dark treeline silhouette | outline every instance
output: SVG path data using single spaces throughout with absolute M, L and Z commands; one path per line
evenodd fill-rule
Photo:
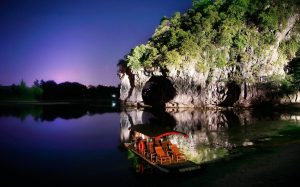
M 51 80 L 47 81 L 40 80 L 42 81 L 35 80 L 33 87 L 28 87 L 24 81 L 23 81 L 18 85 L 4 86 L 0 86 L 0 100 L 23 100 L 52 101 L 59 101 L 63 100 L 72 101 L 82 100 L 87 101 L 98 101 L 102 102 L 116 100 L 119 98 L 119 87 L 97 85 L 99 86 L 90 86 L 88 87 L 79 83 L 75 82 L 65 82 L 58 84 L 54 81 Z
M 10 86 L 0 86 L 0 101 L 3 100 L 27 100 L 25 101 L 32 100 L 40 100 L 42 95 L 42 89 L 36 86 L 28 87 L 24 81 L 23 80 L 19 83 L 21 84 L 16 85 L 14 84 Z
M 115 112 L 119 112 L 119 107 L 108 107 L 101 106 L 101 107 L 88 104 L 72 104 L 40 105 L 13 105 L 7 104 L 9 105 L 2 104 L 0 107 L 0 117 L 5 116 L 12 116 L 24 120 L 30 115 L 36 121 L 53 121 L 57 118 L 66 119 L 75 119 L 80 118 L 86 115 L 91 115 L 107 113 Z

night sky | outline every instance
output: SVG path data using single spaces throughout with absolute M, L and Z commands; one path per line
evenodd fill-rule
M 116 85 L 120 82 L 117 76 L 117 66 L 118 60 L 122 58 L 135 46 L 139 44 L 144 43 L 151 37 L 163 16 L 172 16 L 174 12 L 178 11 L 183 12 L 192 6 L 191 0 L 74 0 L 0 0 L 0 85 L 18 84 L 23 79 L 28 85 L 32 85 L 34 80 L 53 80 L 59 83 L 67 81 L 74 82 L 79 82 L 86 85 L 96 85 L 100 84 L 107 85 Z

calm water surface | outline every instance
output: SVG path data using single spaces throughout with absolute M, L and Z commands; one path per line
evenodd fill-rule
M 174 186 L 230 186 L 251 185 L 273 184 L 273 178 L 278 178 L 276 175 L 281 176 L 278 186 L 295 181 L 291 181 L 300 169 L 298 160 L 292 156 L 300 153 L 299 143 L 300 113 L 296 112 L 286 113 L 269 113 L 265 114 L 248 111 L 223 112 L 219 111 L 171 110 L 165 112 L 144 110 L 125 110 L 120 113 L 117 109 L 63 105 L 51 105 L 47 106 L 1 106 L 0 115 L 0 163 L 1 169 L 0 186 L 14 186 L 21 184 L 43 186 L 68 186 L 78 184 L 85 186 L 101 186 L 105 184 L 128 186 L 160 186 L 170 184 Z M 173 138 L 190 160 L 203 165 L 203 169 L 196 172 L 180 175 L 164 175 L 149 167 L 143 174 L 136 168 L 142 162 L 123 148 L 123 143 L 129 140 L 129 127 L 137 124 L 143 124 L 147 125 L 156 124 L 165 125 L 173 129 L 187 134 L 189 138 L 181 139 L 173 136 Z M 294 167 L 289 166 L 290 162 L 283 160 L 283 164 L 273 168 L 267 168 L 265 172 L 274 171 L 274 177 L 270 176 L 266 179 L 262 170 L 257 174 L 255 168 L 281 153 L 283 148 L 283 155 L 293 162 Z M 272 149 L 280 144 L 277 152 Z

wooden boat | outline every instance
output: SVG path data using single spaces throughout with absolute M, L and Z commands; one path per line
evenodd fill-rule
M 181 173 L 200 169 L 200 165 L 188 160 L 185 155 L 174 148 L 178 145 L 169 143 L 167 146 L 162 143 L 168 142 L 168 136 L 172 135 L 187 136 L 186 134 L 176 131 L 172 130 L 167 127 L 156 125 L 149 125 L 139 124 L 141 125 L 136 125 L 128 129 L 131 131 L 131 141 L 123 144 L 125 147 L 132 152 L 142 159 L 151 166 L 165 173 Z M 172 144 L 173 150 L 166 148 L 171 148 Z M 153 146 L 154 150 L 151 150 L 151 146 Z M 166 140 L 162 142 L 161 139 Z

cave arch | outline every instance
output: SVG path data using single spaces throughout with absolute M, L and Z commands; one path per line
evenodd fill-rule
M 146 83 L 143 88 L 142 91 L 142 97 L 145 104 L 154 107 L 165 107 L 165 103 L 166 103 L 173 99 L 176 95 L 176 91 L 174 87 L 170 80 L 163 76 L 152 76 Z
M 224 107 L 232 107 L 239 99 L 239 97 L 241 93 L 241 89 L 239 85 L 235 82 L 231 82 L 227 83 L 227 86 L 228 90 L 226 96 L 227 94 L 227 96 L 224 101 L 219 104 L 219 106 Z

